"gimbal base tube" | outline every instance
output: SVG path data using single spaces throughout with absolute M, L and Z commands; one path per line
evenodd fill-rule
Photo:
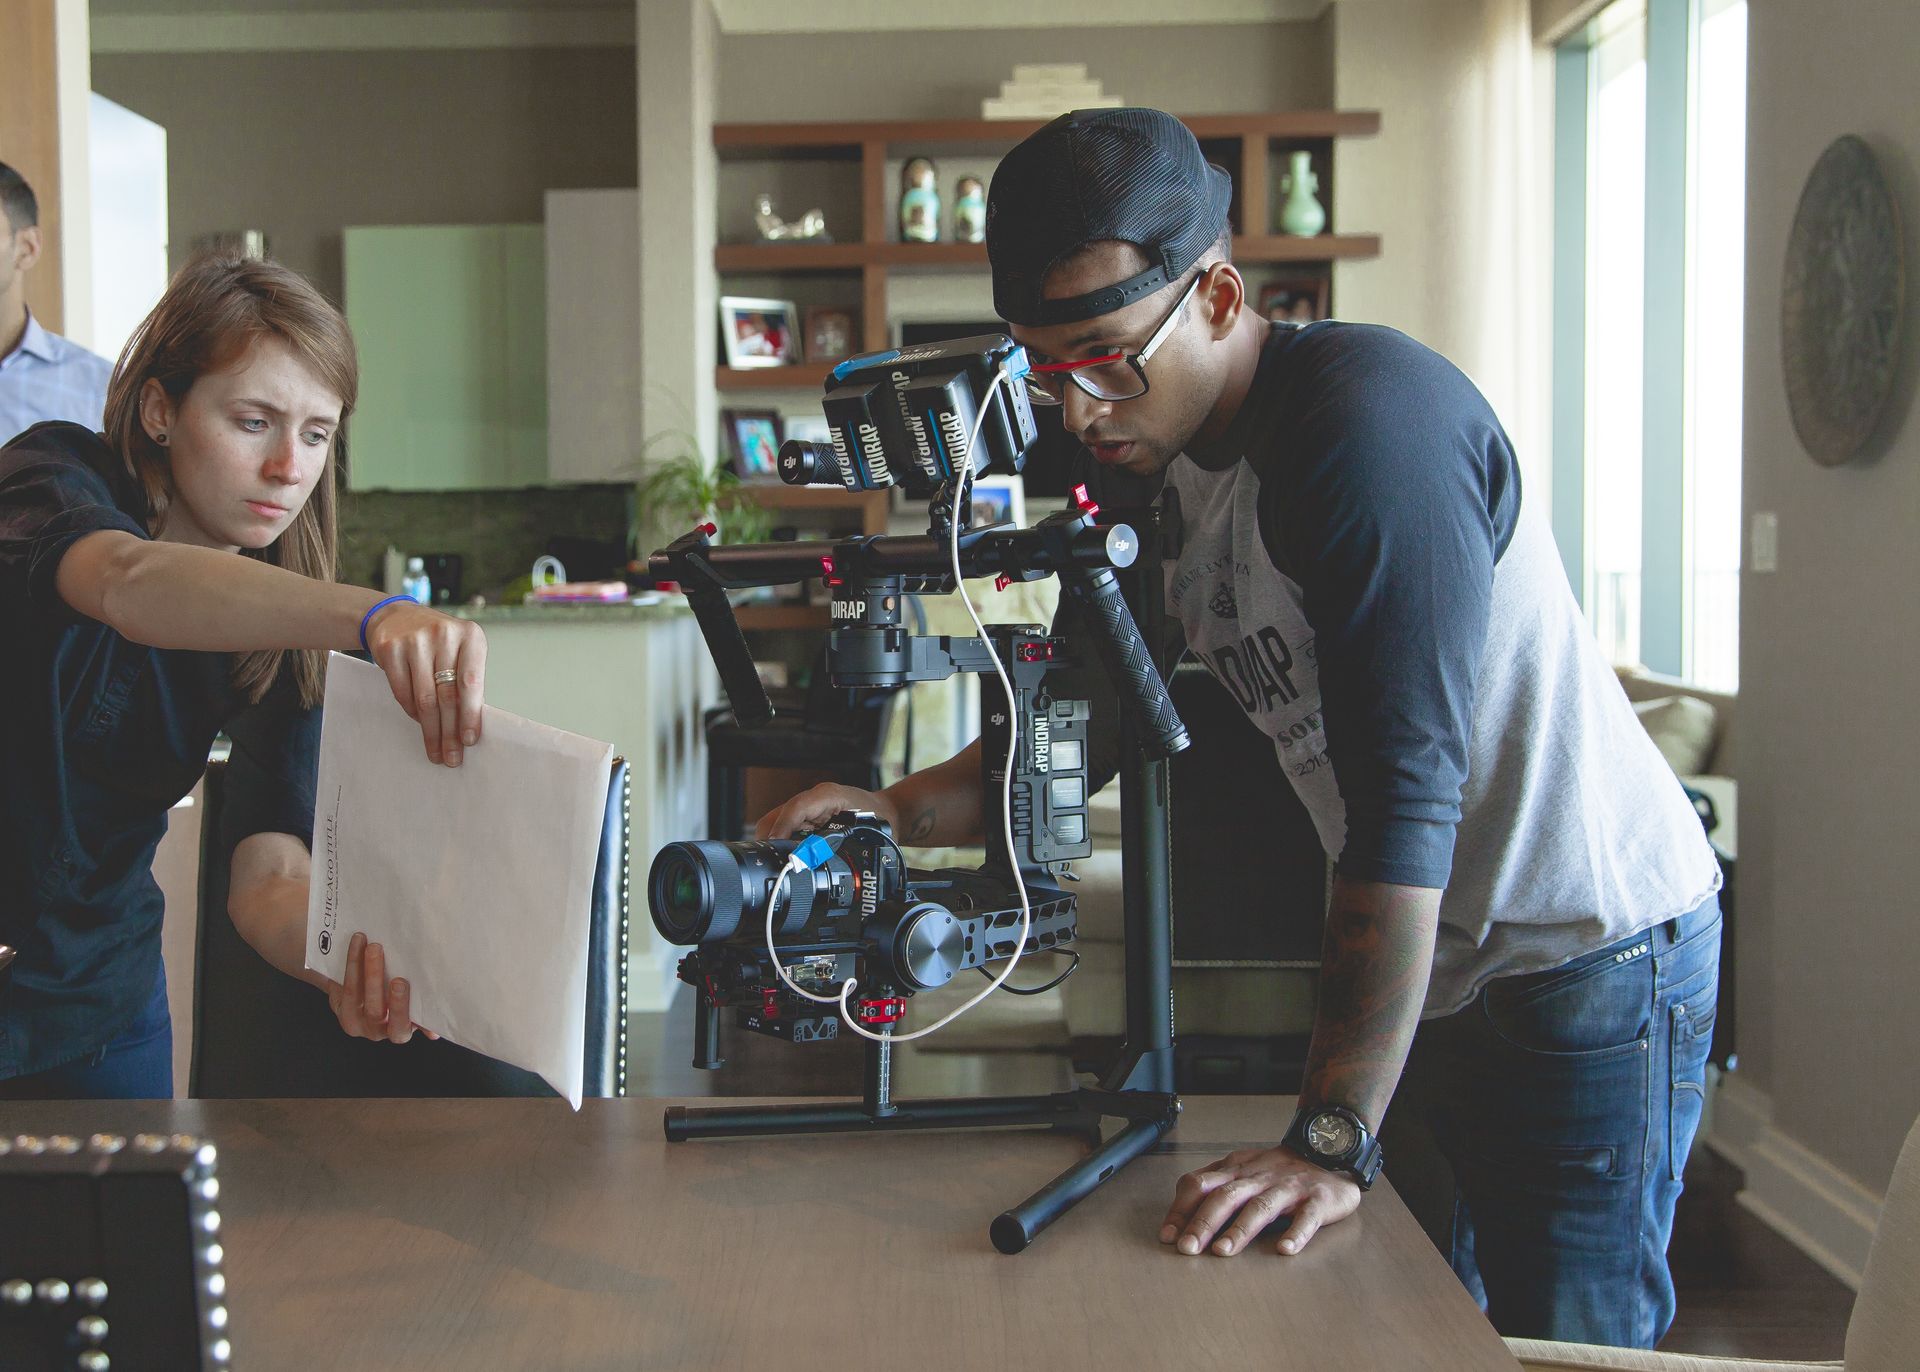
M 892 1103 L 892 1114 L 874 1117 L 861 1102 L 833 1101 L 796 1105 L 713 1107 L 669 1107 L 663 1116 L 668 1141 L 724 1136 L 752 1136 L 840 1132 L 884 1132 L 900 1130 L 996 1126 L 1058 1127 L 1072 1123 L 1087 1109 L 1076 1092 L 1024 1097 L 941 1099 Z
M 1153 1148 L 1172 1127 L 1173 1118 L 1134 1121 L 1016 1207 L 999 1215 L 990 1225 L 990 1237 L 996 1249 L 1005 1254 L 1018 1254 L 1043 1230 L 1128 1163 Z
M 879 1032 L 884 1036 L 878 1041 L 870 1039 L 864 1041 L 863 1106 L 870 1118 L 878 1119 L 894 1114 L 897 1110 L 891 1099 L 891 1035 L 889 1030 L 883 1028 Z

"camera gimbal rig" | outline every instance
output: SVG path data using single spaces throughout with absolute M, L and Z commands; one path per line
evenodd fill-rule
M 1066 662 L 1070 645 L 1036 626 L 992 625 L 988 638 L 910 635 L 900 624 L 905 595 L 955 590 L 951 486 L 977 458 L 939 403 L 961 399 L 969 426 L 1016 471 L 1031 439 L 1031 418 L 1009 396 L 1003 428 L 974 420 L 988 361 L 1025 363 L 1017 348 L 998 337 L 878 358 L 891 383 L 866 389 L 916 396 L 923 415 L 901 400 L 899 426 L 870 425 L 869 407 L 835 427 L 835 447 L 790 443 L 781 452 L 780 473 L 797 484 L 822 474 L 853 487 L 892 484 L 883 444 L 918 445 L 908 484 L 932 488 L 930 534 L 715 547 L 704 525 L 651 556 L 650 572 L 683 587 L 737 719 L 752 725 L 773 716 L 727 596 L 729 591 L 823 578 L 833 590 L 826 668 L 836 687 L 892 687 L 1003 667 L 1014 687 L 1014 716 L 983 706 L 982 767 L 988 858 L 982 872 L 905 873 L 884 825 L 858 814 L 836 817 L 839 858 L 787 896 L 770 845 L 736 845 L 715 864 L 690 851 L 724 846 L 672 844 L 656 859 L 649 883 L 656 924 L 675 942 L 698 944 L 680 968 L 697 993 L 695 1066 L 715 1067 L 718 1009 L 741 992 L 762 998 L 742 1010 L 750 1028 L 756 1002 L 783 1038 L 832 1038 L 839 1026 L 785 990 L 756 920 L 780 918 L 779 959 L 831 983 L 857 963 L 863 967 L 854 1017 L 868 1028 L 861 1100 L 802 1105 L 668 1109 L 666 1138 L 1031 1125 L 1087 1135 L 1089 1155 L 991 1223 L 990 1238 L 1003 1253 L 1017 1253 L 1063 1212 L 1166 1135 L 1180 1110 L 1173 1083 L 1166 758 L 1188 743 L 1146 643 L 1159 640 L 1158 556 L 1148 557 L 1140 597 L 1145 639 L 1113 573 L 1136 562 L 1144 540 L 1129 523 L 1098 523 L 1099 508 L 1087 498 L 1029 528 L 969 528 L 963 501 L 956 551 L 961 574 L 1017 581 L 1057 576 L 1118 692 L 1120 712 L 1127 1037 L 1098 1086 L 1038 1096 L 897 1101 L 891 1096 L 890 1037 L 910 995 L 1015 950 L 1020 904 L 1002 898 L 1015 867 L 1030 890 L 1032 917 L 1024 952 L 1053 949 L 1073 940 L 1073 900 L 1054 881 L 1073 858 L 1087 856 L 1086 704 L 1052 697 L 1045 676 Z M 878 371 L 875 359 L 855 358 L 829 380 L 829 421 L 850 387 Z M 1159 510 L 1139 512 L 1148 552 L 1157 552 Z M 1002 841 L 1002 785 L 1010 794 L 1012 851 Z M 1015 747 L 1011 785 L 1003 774 L 1010 730 Z M 1105 1118 L 1126 1122 L 1102 1141 Z

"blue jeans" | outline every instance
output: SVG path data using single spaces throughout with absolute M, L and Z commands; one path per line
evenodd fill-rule
M 173 1046 L 164 967 L 150 999 L 130 1025 L 106 1045 L 57 1067 L 31 1075 L 0 1080 L 0 1099 L 171 1099 L 173 1095 Z
M 1705 1069 L 1716 1006 L 1721 925 L 1717 899 L 1693 912 L 1541 974 L 1495 980 L 1460 1012 L 1421 1024 L 1383 1133 L 1387 1173 L 1501 1334 L 1651 1349 L 1672 1322 L 1676 1302 L 1666 1254 L 1685 1164 L 1703 1111 Z

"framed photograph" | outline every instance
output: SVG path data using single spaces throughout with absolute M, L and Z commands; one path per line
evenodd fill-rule
M 736 369 L 791 365 L 800 362 L 800 333 L 797 307 L 792 301 L 742 297 L 721 297 L 719 301 L 723 342 L 727 365 Z
M 998 523 L 1009 523 L 1021 527 L 1025 527 L 1026 519 L 1023 476 L 990 474 L 975 478 L 970 493 L 972 527 L 979 528 Z
M 778 450 L 783 440 L 783 426 L 780 414 L 773 409 L 724 409 L 721 416 L 731 468 L 743 481 L 777 480 L 776 462 Z
M 804 317 L 804 356 L 807 363 L 825 363 L 843 360 L 858 351 L 858 316 L 853 310 L 837 307 L 808 307 Z
M 801 440 L 830 445 L 832 441 L 831 427 L 824 415 L 816 413 L 786 417 L 783 427 L 783 440 Z
M 1323 277 L 1292 277 L 1270 281 L 1261 288 L 1258 301 L 1261 314 L 1270 321 L 1305 324 L 1329 318 L 1329 280 Z

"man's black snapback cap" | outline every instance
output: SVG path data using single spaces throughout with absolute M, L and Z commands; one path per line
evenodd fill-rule
M 988 196 L 986 230 L 996 312 L 1007 322 L 1035 327 L 1089 319 L 1122 308 L 1181 278 L 1210 248 L 1226 229 L 1232 184 L 1225 170 L 1207 162 L 1193 133 L 1174 116 L 1150 108 L 1079 110 L 1057 118 L 1014 148 L 996 168 Z M 1116 239 L 1140 246 L 1151 267 L 1133 278 L 1069 299 L 1043 300 L 1041 286 L 1052 265 L 1087 243 Z

